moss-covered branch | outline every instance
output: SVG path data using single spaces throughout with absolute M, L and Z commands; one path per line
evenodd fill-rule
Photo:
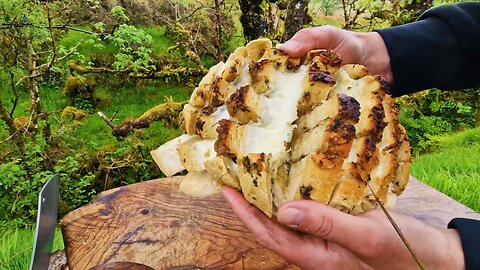
M 117 74 L 119 75 L 124 74 L 131 78 L 144 79 L 162 79 L 173 76 L 185 77 L 190 76 L 203 76 L 209 71 L 202 67 L 197 68 L 189 67 L 177 67 L 179 68 L 166 67 L 159 71 L 155 71 L 147 69 L 143 67 L 139 67 L 129 66 L 124 69 L 113 69 L 102 67 L 88 67 L 82 66 L 72 62 L 69 66 L 71 72 L 75 72 L 79 74 L 97 73 L 101 74 L 102 73 Z
M 178 126 L 178 114 L 182 111 L 183 107 L 186 102 L 176 102 L 170 98 L 166 98 L 165 102 L 152 108 L 148 110 L 135 120 L 126 120 L 118 126 L 114 125 L 110 119 L 105 119 L 103 116 L 102 118 L 112 129 L 112 135 L 116 137 L 120 141 L 124 140 L 130 133 L 136 129 L 141 129 L 150 127 L 152 123 L 157 121 L 161 122 L 166 126 Z

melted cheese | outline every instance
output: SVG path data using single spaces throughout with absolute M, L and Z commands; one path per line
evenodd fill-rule
M 249 153 L 261 153 L 272 154 L 272 159 L 282 158 L 285 154 L 286 148 L 286 144 L 291 140 L 294 128 L 292 124 L 297 118 L 297 104 L 303 93 L 302 84 L 304 78 L 308 70 L 307 66 L 302 66 L 295 72 L 285 72 L 275 71 L 272 77 L 269 92 L 265 95 L 261 95 L 260 100 L 261 112 L 259 121 L 255 123 L 250 123 L 246 128 L 240 150 L 240 154 L 245 155 Z

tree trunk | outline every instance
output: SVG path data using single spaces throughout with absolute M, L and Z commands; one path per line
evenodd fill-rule
M 33 47 L 31 40 L 27 40 L 28 52 L 28 66 L 30 78 L 29 76 L 28 81 L 28 86 L 30 93 L 30 103 L 31 123 L 33 126 L 33 134 L 35 134 L 37 130 L 38 126 L 38 117 L 41 112 L 40 97 L 39 92 L 38 85 L 33 75 L 37 70 L 36 54 Z
M 308 8 L 309 0 L 293 0 L 288 2 L 287 14 L 285 24 L 285 30 L 283 36 L 283 41 L 290 39 L 295 33 L 311 22 L 311 18 L 308 14 Z
M 219 59 L 223 59 L 222 44 L 222 38 L 223 40 L 222 33 L 222 24 L 220 8 L 220 4 L 219 0 L 214 0 L 215 8 L 216 22 L 217 42 L 216 41 L 217 56 Z
M 242 14 L 240 18 L 241 23 L 243 28 L 244 38 L 248 41 L 256 39 L 260 37 L 264 37 L 268 35 L 268 31 L 271 27 L 270 28 L 269 22 L 266 18 L 265 13 L 261 6 L 263 0 L 238 0 L 239 4 Z
M 0 100 L 0 119 L 4 121 L 8 128 L 9 133 L 12 139 L 16 146 L 20 151 L 23 154 L 25 150 L 23 141 L 21 139 L 19 131 L 16 127 L 14 123 L 14 119 L 10 116 L 10 114 L 4 106 Z
M 13 136 L 17 133 L 17 130 L 14 124 L 14 120 L 10 115 L 6 108 L 4 106 L 0 100 L 0 119 L 4 121 L 8 128 L 9 132 L 10 135 Z
M 477 109 L 476 117 L 476 121 L 475 126 L 480 128 L 480 108 Z
M 348 8 L 347 4 L 348 6 L 347 0 L 342 0 L 342 7 L 343 11 L 344 19 L 345 24 L 344 29 L 349 29 L 350 23 L 349 12 L 347 10 Z

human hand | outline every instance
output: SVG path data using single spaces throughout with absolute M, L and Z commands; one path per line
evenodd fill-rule
M 400 239 L 383 213 L 377 210 L 369 211 L 358 216 L 346 214 L 328 206 L 312 201 L 296 201 L 287 203 L 278 210 L 276 223 L 269 219 L 255 207 L 246 202 L 242 194 L 229 187 L 223 187 L 222 192 L 231 205 L 233 210 L 243 223 L 255 236 L 258 242 L 287 260 L 303 269 L 346 269 L 350 270 L 363 269 L 418 269 L 414 259 Z M 460 240 L 458 233 L 454 230 L 436 228 L 428 226 L 415 219 L 395 213 L 390 213 L 393 217 L 426 269 L 464 269 L 464 258 Z
M 290 40 L 285 43 L 280 45 L 280 48 L 284 50 L 290 55 L 294 57 L 302 56 L 307 52 L 313 49 L 323 49 L 321 48 L 331 49 L 339 54 L 345 64 L 363 64 L 373 74 L 382 76 L 390 82 L 394 79 L 391 71 L 389 54 L 382 37 L 376 32 L 361 33 L 353 32 L 329 26 L 319 26 L 321 27 L 308 28 L 298 31 Z

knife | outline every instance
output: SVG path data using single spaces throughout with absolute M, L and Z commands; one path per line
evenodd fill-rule
M 59 179 L 58 175 L 55 175 L 49 179 L 43 187 L 39 195 L 37 220 L 35 236 L 35 240 L 33 248 L 33 254 L 31 259 L 30 270 L 47 270 L 49 265 L 55 230 L 57 222 L 59 201 Z

